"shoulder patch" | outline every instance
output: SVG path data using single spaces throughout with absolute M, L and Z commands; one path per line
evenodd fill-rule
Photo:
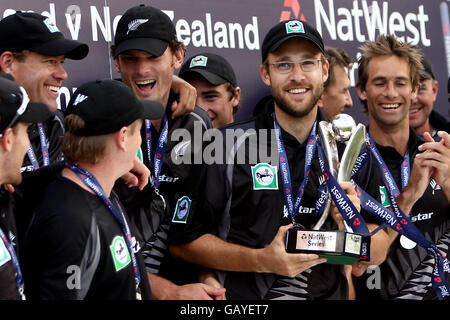
M 191 200 L 188 196 L 182 196 L 177 202 L 172 220 L 173 223 L 181 223 L 185 224 L 187 223 L 187 219 L 190 211 L 192 201 Z

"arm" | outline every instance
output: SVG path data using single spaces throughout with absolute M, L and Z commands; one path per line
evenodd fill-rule
M 194 240 L 185 244 L 173 244 L 169 246 L 170 251 L 175 257 L 213 269 L 228 271 L 251 272 L 265 272 L 278 274 L 293 277 L 303 271 L 321 263 L 326 262 L 326 258 L 320 258 L 315 254 L 291 254 L 286 252 L 284 243 L 285 235 L 292 225 L 280 227 L 277 234 L 270 244 L 266 248 L 256 249 L 227 242 L 211 234 L 205 234 Z
M 127 186 L 129 187 L 138 186 L 139 190 L 141 190 L 142 191 L 144 187 L 148 184 L 149 180 L 150 172 L 148 168 L 142 163 L 137 156 L 136 156 L 133 162 L 133 167 L 129 172 L 125 174 L 121 177 L 124 181 Z
M 170 281 L 152 273 L 149 272 L 147 273 L 151 288 L 153 297 L 158 300 L 211 300 L 215 298 L 224 295 L 225 289 L 223 288 L 216 288 L 206 284 L 200 283 L 196 283 L 179 286 Z
M 195 105 L 197 97 L 197 93 L 195 88 L 185 81 L 177 76 L 173 75 L 172 80 L 172 89 L 179 94 L 179 101 L 174 101 L 171 107 L 172 109 L 172 118 L 174 118 L 188 114 L 194 110 Z

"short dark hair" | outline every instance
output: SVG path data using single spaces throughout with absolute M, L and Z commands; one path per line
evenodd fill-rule
M 335 80 L 335 75 L 334 70 L 335 66 L 341 66 L 347 69 L 351 68 L 352 62 L 349 56 L 346 51 L 340 48 L 336 48 L 327 46 L 325 46 L 325 57 L 329 63 L 329 72 L 327 80 L 324 84 L 324 89 Z

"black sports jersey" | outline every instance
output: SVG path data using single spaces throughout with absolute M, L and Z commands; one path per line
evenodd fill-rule
M 20 299 L 19 293 L 16 284 L 16 270 L 13 264 L 11 256 L 3 240 L 0 237 L 0 300 L 16 300 Z M 11 194 L 1 188 L 0 193 L 0 228 L 9 241 L 13 246 L 17 255 L 18 249 L 16 238 L 17 234 L 12 208 L 12 203 L 13 199 Z
M 136 286 L 131 258 L 124 238 L 124 234 L 120 226 L 104 203 L 95 195 L 82 188 L 72 181 L 59 175 L 45 190 L 41 204 L 35 213 L 24 240 L 24 258 L 23 269 L 25 281 L 25 290 L 29 299 L 123 299 L 132 300 L 136 299 Z M 139 248 L 135 248 L 137 261 L 140 263 L 142 299 L 148 299 L 150 295 L 146 273 L 141 260 Z M 113 192 L 110 199 L 116 198 Z
M 224 164 L 215 164 L 208 166 L 206 180 L 205 199 L 205 207 L 202 213 L 198 212 L 188 224 L 188 228 L 178 242 L 190 242 L 205 233 L 212 233 L 229 242 L 255 248 L 262 248 L 270 244 L 280 227 L 292 222 L 286 210 L 281 175 L 278 169 L 278 156 L 276 142 L 272 137 L 273 119 L 269 112 L 263 111 L 256 118 L 226 126 L 222 130 L 225 136 L 228 129 L 236 136 L 233 146 L 225 145 Z M 292 278 L 266 273 L 220 272 L 219 278 L 226 290 L 227 299 L 346 299 L 348 286 L 342 266 L 322 264 L 305 271 Z M 315 204 L 321 171 L 316 151 L 302 203 L 295 220 L 310 229 L 318 219 L 315 214 Z M 295 196 L 304 177 L 305 156 L 307 141 L 301 144 L 292 136 L 282 129 L 282 137 L 285 145 L 292 181 L 292 189 Z M 338 229 L 330 217 L 325 226 L 329 229 Z M 269 151 L 264 156 L 259 152 L 264 148 Z M 273 100 L 266 101 L 273 110 Z M 273 162 L 263 159 L 267 155 L 269 159 L 277 159 Z M 323 120 L 320 110 L 318 119 Z M 239 161 L 238 156 L 244 156 Z M 270 151 L 275 153 L 270 156 Z M 226 163 L 226 159 L 232 159 Z
M 372 298 L 395 299 L 433 299 L 437 298 L 431 286 L 431 277 L 434 258 L 423 248 L 410 242 L 407 238 L 399 235 L 390 248 L 387 259 L 379 268 L 380 288 L 367 285 L 368 278 L 376 276 L 373 270 L 356 280 L 357 299 Z M 409 216 L 418 229 L 423 233 L 426 238 L 435 244 L 447 255 L 449 251 L 450 239 L 450 205 L 440 187 L 431 176 L 430 182 L 422 197 L 414 205 Z M 361 169 L 355 180 L 361 188 L 381 203 L 386 202 L 383 190 L 385 186 L 379 174 L 372 155 L 365 167 Z M 401 189 L 401 165 L 404 158 L 392 147 L 376 146 L 389 169 L 397 185 Z M 425 141 L 411 129 L 408 145 L 411 166 L 418 151 L 417 147 Z
M 439 114 L 436 110 L 432 110 L 430 114 L 429 119 L 430 124 L 434 129 L 434 131 L 430 133 L 435 140 L 439 142 L 441 138 L 437 135 L 438 130 L 439 131 L 445 131 L 450 134 L 450 121 L 447 120 L 443 115 Z
M 172 224 L 172 220 L 177 208 L 177 203 L 184 198 L 190 205 L 187 217 L 197 210 L 198 202 L 200 201 L 205 168 L 202 163 L 203 133 L 212 127 L 209 115 L 202 109 L 197 106 L 191 114 L 171 120 L 171 104 L 178 97 L 171 91 L 165 113 L 168 120 L 168 139 L 160 176 L 159 192 L 165 198 L 166 208 L 163 212 L 154 202 L 159 199 L 149 183 L 142 192 L 135 188 L 127 188 L 120 180 L 116 183 L 115 188 L 139 234 L 139 239 L 142 244 L 142 250 L 147 271 L 155 274 L 159 274 L 180 284 L 196 281 L 195 276 L 187 272 L 183 272 L 181 278 L 178 278 L 180 268 L 185 269 L 191 267 L 187 264 L 180 261 L 173 262 L 168 251 L 169 232 L 173 238 L 182 233 L 185 226 L 185 223 Z M 141 132 L 142 138 L 141 146 L 144 162 L 148 168 L 152 168 L 149 162 L 147 148 L 145 127 L 144 125 Z M 160 133 L 152 125 L 152 157 L 154 154 Z M 177 137 L 176 132 L 189 135 L 190 139 Z M 181 159 L 191 160 L 183 163 Z M 194 160 L 200 158 L 200 163 Z
M 45 130 L 47 140 L 50 164 L 63 160 L 64 156 L 61 150 L 61 140 L 65 132 L 64 125 L 64 116 L 63 111 L 57 110 L 54 116 L 42 124 Z M 38 161 L 40 167 L 43 167 L 43 156 L 41 146 L 40 137 L 38 131 L 37 124 L 32 124 L 28 129 L 28 134 L 30 142 L 30 145 L 33 149 Z M 24 175 L 35 170 L 28 156 L 26 154 L 21 170 Z

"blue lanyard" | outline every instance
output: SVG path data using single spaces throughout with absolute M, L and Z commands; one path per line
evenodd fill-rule
M 100 198 L 110 211 L 115 219 L 121 227 L 125 237 L 127 245 L 132 261 L 132 263 L 137 287 L 141 280 L 139 269 L 132 245 L 132 238 L 130 230 L 125 218 L 125 215 L 119 203 L 115 201 L 120 213 L 120 217 L 116 209 L 112 204 L 110 199 L 106 195 L 102 188 L 96 179 L 91 173 L 84 169 L 78 166 L 78 164 L 74 162 L 67 161 L 67 167 L 73 171 L 87 187 L 88 187 Z
M 432 278 L 432 286 L 439 299 L 450 296 L 450 288 L 445 279 L 444 272 L 450 272 L 450 268 L 448 260 L 443 256 L 438 248 L 430 241 L 426 239 L 420 231 L 402 211 L 398 206 L 396 200 L 400 192 L 396 184 L 385 163 L 376 147 L 372 138 L 368 133 L 368 147 L 372 154 L 377 161 L 375 162 L 385 184 L 394 212 L 389 211 L 382 205 L 354 183 L 357 194 L 361 201 L 361 206 L 368 212 L 384 222 L 384 224 L 417 243 L 431 253 L 435 259 Z M 410 169 L 409 153 L 407 153 L 402 162 L 402 172 L 401 176 L 402 186 L 402 190 L 406 187 L 409 179 Z
M 275 113 L 273 113 L 274 122 L 274 126 L 276 134 L 276 140 L 278 145 L 278 149 L 281 175 L 283 184 L 283 192 L 285 197 L 287 209 L 290 216 L 294 223 L 294 221 L 304 195 L 305 187 L 308 181 L 312 162 L 317 144 L 316 133 L 316 122 L 314 123 L 306 148 L 306 153 L 304 175 L 304 179 L 301 184 L 297 193 L 297 196 L 294 203 L 292 192 L 292 185 L 290 172 L 287 155 L 281 135 L 281 129 L 276 119 Z
M 363 235 L 363 240 L 361 250 L 361 260 L 370 260 L 370 233 L 363 217 L 353 204 L 341 187 L 330 171 L 324 160 L 325 159 L 320 143 L 318 149 L 320 167 L 325 179 L 330 195 L 342 216 L 348 225 L 357 233 Z
M 151 121 L 146 119 L 145 122 L 146 140 L 147 150 L 147 154 L 150 167 L 152 184 L 155 189 L 158 189 L 160 183 L 159 179 L 161 171 L 167 143 L 168 133 L 168 121 L 165 115 L 162 122 L 162 130 L 158 140 L 158 143 L 156 147 L 155 154 L 152 162 L 152 140 L 151 125 Z
M 24 289 L 24 282 L 21 270 L 17 256 L 13 247 L 11 243 L 8 239 L 0 227 L 0 238 L 1 238 L 10 254 L 13 265 L 16 271 L 16 286 L 22 300 L 25 300 Z
M 40 138 L 41 149 L 43 157 L 43 166 L 48 166 L 50 163 L 47 139 L 43 125 L 40 121 L 38 124 L 37 122 L 39 136 Z M 39 169 L 40 166 L 35 153 L 30 143 L 28 150 L 27 149 L 27 154 L 35 170 Z
M 370 134 L 367 134 L 368 142 L 368 148 L 376 160 L 377 167 L 381 176 L 386 187 L 389 198 L 393 209 L 397 216 L 405 215 L 401 211 L 396 201 L 397 197 L 400 195 L 400 191 L 397 185 L 381 155 L 376 147 L 375 143 Z M 409 152 L 406 152 L 401 167 L 401 177 L 402 191 L 407 185 L 409 180 L 410 172 L 410 163 Z

